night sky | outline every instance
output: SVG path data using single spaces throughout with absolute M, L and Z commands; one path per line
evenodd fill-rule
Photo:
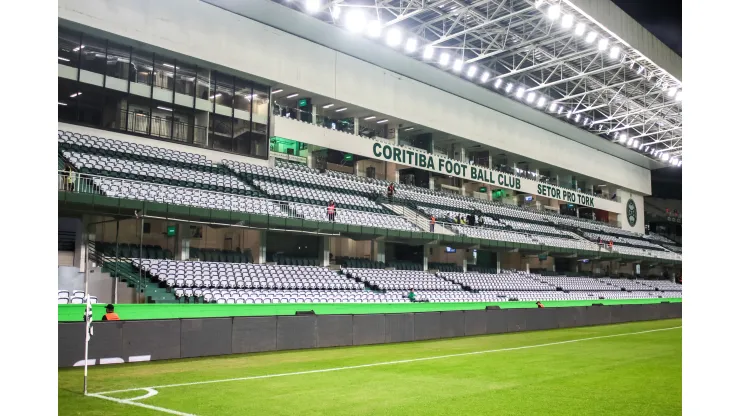
M 682 2 L 674 0 L 611 0 L 615 4 L 639 23 L 680 56 L 682 53 Z

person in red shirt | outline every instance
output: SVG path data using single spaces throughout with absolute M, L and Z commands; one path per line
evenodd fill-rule
M 336 210 L 336 206 L 334 200 L 330 200 L 327 207 L 327 211 L 328 219 L 333 222 L 335 221 Z
M 430 228 L 430 232 L 434 232 L 434 228 L 436 223 L 436 217 L 433 215 L 431 215 Z

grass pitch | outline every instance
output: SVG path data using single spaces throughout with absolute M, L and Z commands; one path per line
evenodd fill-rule
M 108 398 L 82 396 L 82 369 L 61 369 L 58 373 L 58 411 L 63 415 L 257 415 L 518 415 L 529 414 L 564 415 L 681 415 L 681 323 L 680 319 L 614 325 L 472 337 L 410 343 L 254 354 L 133 364 L 89 367 L 89 389 L 91 393 L 119 391 L 103 395 Z

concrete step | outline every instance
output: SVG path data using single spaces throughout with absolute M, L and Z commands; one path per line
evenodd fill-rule
M 390 203 L 381 203 L 384 207 L 401 216 L 402 216 L 425 232 L 429 232 L 430 225 L 429 223 L 430 219 L 409 208 L 402 205 Z M 434 233 L 444 235 L 455 235 L 455 233 L 443 227 L 441 224 L 437 223 L 435 227 Z

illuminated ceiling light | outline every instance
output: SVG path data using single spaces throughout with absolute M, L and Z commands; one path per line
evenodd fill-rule
M 434 49 L 431 45 L 427 45 L 429 46 L 426 46 L 423 53 L 423 57 L 424 59 L 429 60 L 433 57 L 434 53 Z
M 519 87 L 516 92 L 516 98 L 522 98 L 524 95 L 525 91 L 523 87 Z
M 336 109 L 335 112 L 342 112 L 348 109 L 346 108 L 348 107 L 341 107 L 343 108 Z
M 586 117 L 584 119 L 583 125 L 587 125 L 589 121 L 589 119 L 590 118 Z
M 336 104 L 332 103 L 329 103 L 331 104 L 327 104 L 323 106 L 322 107 L 322 108 L 327 109 L 332 107 Z
M 289 98 L 288 99 L 297 97 L 300 94 L 296 93 L 292 93 L 294 94 L 291 94 L 285 97 L 285 98 Z M 215 97 L 218 97 L 222 94 L 219 93 L 218 95 L 217 93 Z
M 567 15 L 564 15 L 561 21 L 561 27 L 565 29 L 569 29 L 573 24 L 574 20 L 573 15 L 569 14 L 565 14 Z
M 80 49 L 84 49 L 85 47 L 85 45 L 80 45 L 82 46 L 79 46 L 73 49 L 74 52 L 76 52 L 80 50 Z
M 481 82 L 485 82 L 489 79 L 490 75 L 490 73 L 486 71 L 481 76 L 480 80 Z
M 282 89 L 279 89 L 271 91 L 272 94 L 276 94 L 281 92 L 284 90 Z
M 641 148 L 642 146 L 641 142 L 639 140 L 635 140 L 633 143 L 633 147 L 636 148 Z
M 379 37 L 382 33 L 382 26 L 379 20 L 373 20 L 368 23 L 367 28 L 367 33 L 371 38 L 375 38 Z
M 513 88 L 513 84 L 512 83 L 508 83 L 506 87 L 505 86 L 505 91 L 508 93 L 510 93 Z
M 384 119 L 377 121 L 377 124 L 383 124 L 388 122 L 388 119 Z
M 575 122 L 579 122 L 580 118 L 581 118 L 581 114 L 576 114 L 575 118 Z
M 678 91 L 676 94 L 675 99 L 680 102 L 681 100 L 682 102 L 682 91 Z
M 558 114 L 561 114 L 562 113 L 564 109 L 563 106 L 559 106 L 558 109 Z
M 212 99 L 217 98 L 221 96 L 221 93 L 217 93 L 217 94 L 210 96 L 209 99 Z M 287 98 L 291 98 L 296 96 L 298 95 L 297 93 L 286 97 Z
M 474 76 L 477 71 L 477 67 L 475 66 L 470 66 L 467 72 L 467 76 L 471 78 Z
M 571 115 L 572 115 L 572 111 L 568 111 L 566 115 L 566 119 L 570 119 Z
M 372 120 L 376 118 L 376 116 L 372 115 L 374 116 L 369 116 L 364 118 L 365 122 L 366 121 Z
M 340 16 L 341 12 L 341 8 L 337 5 L 335 5 L 331 10 L 331 15 L 333 19 L 338 20 Z
M 405 51 L 408 53 L 412 53 L 416 51 L 418 44 L 418 42 L 416 38 L 412 37 L 407 40 L 405 46 Z M 432 52 L 433 54 L 433 50 L 432 48 Z
M 625 133 L 621 133 L 623 134 L 619 135 L 619 142 L 621 143 L 625 143 L 627 140 L 627 134 Z
M 63 106 L 67 106 L 67 104 L 62 102 L 58 102 L 58 105 Z
M 627 147 L 633 146 L 632 145 L 634 140 L 633 138 L 629 138 L 627 142 Z
M 361 9 L 351 9 L 347 14 L 346 20 L 346 25 L 349 31 L 353 33 L 359 33 L 363 32 L 367 23 L 364 13 Z
M 321 0 L 306 0 L 306 3 L 305 1 L 307 11 L 312 14 L 320 10 L 321 4 Z
M 551 20 L 555 20 L 559 18 L 561 11 L 561 10 L 560 6 L 556 4 L 557 5 L 551 5 L 548 9 L 547 14 L 549 19 Z
M 414 127 L 409 127 L 405 129 L 403 130 L 405 131 L 409 131 L 414 130 Z
M 455 72 L 459 72 L 461 71 L 463 67 L 463 63 L 462 59 L 456 59 L 453 65 L 453 69 Z
M 595 31 L 591 31 L 586 37 L 586 42 L 590 44 L 590 43 L 594 42 L 597 36 L 597 34 Z
M 537 107 L 541 108 L 545 106 L 546 102 L 546 100 L 544 96 L 542 98 L 541 96 L 537 102 Z
M 400 45 L 402 40 L 402 36 L 401 31 L 397 28 L 391 28 L 388 32 L 386 36 L 386 43 L 390 46 L 395 48 L 396 47 Z
M 76 92 L 78 93 L 74 93 L 70 95 L 70 98 L 74 98 L 83 94 L 80 92 Z
M 70 60 L 66 58 L 61 57 L 57 57 L 59 58 L 57 59 L 65 62 L 69 62 Z
M 585 33 L 586 27 L 584 23 L 580 22 L 576 24 L 575 29 L 575 33 L 577 36 L 581 36 Z
M 607 49 L 608 45 L 608 40 L 606 39 L 601 39 L 598 43 L 598 49 L 601 51 L 603 51 Z
M 440 56 L 439 63 L 442 66 L 447 66 L 449 63 L 450 56 L 446 53 L 442 53 Z
M 536 93 L 532 92 L 529 92 L 527 95 L 526 101 L 529 103 L 533 103 L 536 97 Z
M 677 95 L 677 88 L 673 87 L 668 90 L 668 96 L 672 98 Z
M 501 78 L 497 78 L 494 83 L 494 87 L 498 89 L 501 85 L 502 84 L 502 80 Z M 507 89 L 507 92 L 509 92 L 509 89 Z
M 171 112 L 174 111 L 170 108 L 161 106 L 158 106 L 157 109 L 158 109 Z
M 609 55 L 611 59 L 617 59 L 619 56 L 620 52 L 620 48 L 615 46 L 611 48 L 610 53 Z M 601 46 L 601 43 L 600 44 Z
M 551 112 L 555 112 L 557 108 L 557 105 L 554 101 L 549 107 L 549 111 Z

